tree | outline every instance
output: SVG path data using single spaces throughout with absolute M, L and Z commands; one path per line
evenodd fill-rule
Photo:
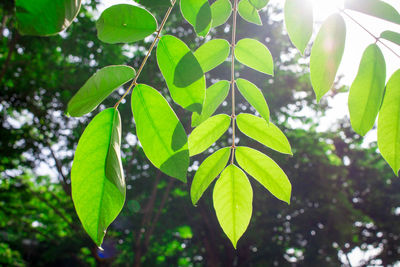
M 225 140 L 225 144 L 227 141 L 229 140 Z M 170 186 L 166 188 L 171 188 L 171 186 Z M 273 52 L 272 54 L 274 54 Z M 134 168 L 133 166 L 132 168 Z M 280 255 L 282 255 L 281 253 Z M 277 102 L 280 103 L 278 105 L 281 103 Z M 184 124 L 185 126 L 185 123 Z M 186 123 L 186 125 L 187 125 L 187 124 Z M 142 155 L 143 155 L 143 154 L 142 153 Z M 128 158 L 128 160 L 129 160 L 129 159 Z M 162 203 L 161 202 L 161 204 L 162 204 Z M 132 205 L 133 205 L 133 204 L 132 203 Z M 151 229 L 151 228 L 150 227 L 150 229 Z

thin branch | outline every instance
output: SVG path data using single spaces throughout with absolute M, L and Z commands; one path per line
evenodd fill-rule
M 232 122 L 232 145 L 231 147 L 232 151 L 231 160 L 231 164 L 235 163 L 234 162 L 235 147 L 235 121 L 236 117 L 235 112 L 235 56 L 234 56 L 236 41 L 236 34 L 237 12 L 237 0 L 234 0 L 233 13 L 232 35 L 231 46 L 232 50 L 231 55 L 231 85 L 232 107 L 232 116 L 231 114 Z
M 372 37 L 376 40 L 375 41 L 380 43 L 391 52 L 399 58 L 400 58 L 400 55 L 398 54 L 391 48 L 379 39 L 381 38 L 379 37 L 378 37 L 371 32 L 365 27 L 360 23 L 344 10 L 343 9 L 339 9 L 341 13 L 342 13 L 348 17 L 351 20 L 355 23 L 360 27 Z
M 137 85 L 137 81 L 149 57 L 158 40 L 160 39 L 161 32 L 164 27 L 167 20 L 177 0 L 172 0 L 171 5 L 168 9 L 160 26 L 156 33 L 157 33 L 155 38 L 152 43 L 147 53 L 138 70 L 134 79 L 124 94 L 118 101 L 115 105 L 116 106 L 113 107 L 117 109 L 122 100 L 126 97 L 133 87 Z

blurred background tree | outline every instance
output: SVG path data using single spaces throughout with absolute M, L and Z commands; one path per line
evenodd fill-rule
M 110 228 L 104 244 L 104 251 L 99 251 L 84 232 L 74 210 L 70 194 L 70 170 L 74 149 L 80 136 L 88 122 L 99 110 L 82 119 L 69 118 L 63 114 L 69 99 L 97 69 L 112 64 L 129 64 L 137 69 L 149 45 L 146 41 L 131 45 L 107 45 L 97 40 L 94 18 L 99 1 L 86 1 L 76 20 L 69 29 L 58 36 L 47 38 L 21 36 L 16 32 L 13 1 L 0 2 L 0 91 L 0 264 L 7 266 L 293 266 L 327 266 L 350 265 L 349 256 L 362 265 L 394 265 L 400 263 L 400 182 L 377 152 L 376 143 L 364 144 L 362 139 L 352 131 L 348 120 L 337 122 L 337 130 L 317 131 L 318 122 L 316 118 L 296 115 L 307 109 L 322 114 L 329 109 L 329 100 L 316 106 L 309 79 L 307 65 L 299 63 L 300 56 L 296 53 L 284 31 L 279 9 L 270 5 L 262 14 L 263 26 L 253 26 L 239 19 L 238 38 L 249 37 L 258 39 L 269 47 L 275 60 L 275 76 L 267 78 L 245 67 L 237 66 L 241 77 L 250 77 L 263 91 L 271 110 L 271 118 L 289 137 L 294 153 L 294 157 L 278 154 L 253 142 L 252 146 L 273 156 L 288 175 L 293 187 L 291 206 L 281 203 L 255 183 L 254 214 L 248 230 L 235 251 L 221 230 L 215 216 L 211 201 L 211 190 L 207 191 L 196 208 L 191 205 L 189 190 L 194 171 L 207 154 L 195 157 L 190 167 L 188 185 L 180 183 L 158 172 L 146 158 L 135 136 L 135 125 L 131 118 L 130 104 L 120 105 L 123 130 L 122 149 L 127 185 L 127 200 L 124 209 Z M 179 8 L 175 8 L 164 32 L 180 37 L 194 50 L 205 42 L 195 36 L 191 26 L 182 19 Z M 168 96 L 168 91 L 159 71 L 155 58 L 151 57 L 144 70 L 140 79 Z M 207 74 L 208 86 L 218 79 L 230 79 L 229 61 Z M 157 5 L 157 1 L 138 1 L 146 5 L 159 19 L 165 13 L 165 6 Z M 212 31 L 209 37 L 229 39 L 229 22 Z M 189 133 L 190 129 L 190 114 L 174 104 L 174 108 Z M 113 105 L 125 90 L 120 90 L 101 105 L 100 109 Z M 238 98 L 238 110 L 254 112 L 242 99 Z M 209 152 L 232 141 L 223 138 Z M 220 111 L 229 114 L 229 105 L 225 102 Z M 239 135 L 241 146 L 252 141 Z M 337 84 L 336 92 L 348 91 Z

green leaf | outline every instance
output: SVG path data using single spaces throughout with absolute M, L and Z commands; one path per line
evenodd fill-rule
M 288 178 L 284 172 L 272 159 L 260 152 L 256 150 L 246 147 L 237 147 L 236 149 L 235 156 L 238 163 L 241 168 L 253 177 L 260 183 L 277 198 L 289 204 L 290 204 L 291 190 L 291 184 Z
M 285 17 L 285 22 L 288 34 L 292 42 L 303 55 L 306 47 L 310 40 L 313 32 L 313 8 L 312 3 L 308 0 L 286 0 L 284 9 Z
M 377 0 L 346 0 L 344 6 L 346 9 L 350 9 L 369 15 L 395 23 L 400 24 L 400 15 L 396 9 L 389 4 L 383 1 Z
M 232 6 L 230 0 L 217 0 L 211 5 L 212 21 L 212 27 L 216 27 L 221 25 L 225 23 L 229 18 L 231 16 L 232 10 Z
M 187 135 L 183 127 L 178 118 L 167 102 L 158 91 L 151 87 L 143 84 L 138 84 L 134 89 L 132 95 L 132 110 L 136 126 L 136 130 L 137 136 L 143 148 L 145 154 L 152 164 L 168 175 L 176 178 L 186 183 L 186 175 L 189 164 L 189 156 Z
M 269 0 L 249 0 L 249 1 L 255 8 L 259 10 L 263 8 L 268 5 Z
M 312 48 L 310 62 L 310 72 L 312 85 L 315 92 L 317 101 L 319 102 L 323 95 L 327 93 L 333 85 L 344 51 L 346 35 L 346 26 L 342 17 L 338 14 L 333 14 L 324 22 L 317 36 Z
M 195 127 L 199 125 L 211 116 L 217 109 L 220 105 L 226 98 L 229 92 L 230 86 L 230 82 L 226 81 L 227 80 L 223 80 L 216 83 L 209 87 L 206 91 L 206 95 L 205 100 L 201 114 L 195 113 L 192 114 L 192 127 Z
M 226 166 L 229 160 L 231 148 L 227 147 L 219 150 L 214 153 L 205 159 L 198 169 L 193 179 L 191 187 L 191 197 L 193 205 L 196 205 L 198 201 L 209 186 L 212 182 L 222 171 Z
M 226 60 L 229 55 L 230 51 L 230 46 L 229 42 L 223 39 L 214 39 L 205 43 L 196 50 L 194 54 L 203 70 L 204 73 L 208 72 L 221 64 Z
M 257 86 L 250 82 L 244 79 L 238 79 L 236 80 L 236 84 L 240 92 L 243 96 L 257 111 L 261 116 L 262 117 L 269 123 L 270 112 L 266 101 L 263 94 L 259 88 Z
M 181 0 L 181 12 L 183 16 L 194 28 L 196 32 L 199 36 L 205 37 L 208 33 L 211 28 L 212 21 L 212 17 L 211 8 L 207 0 Z
M 383 157 L 391 167 L 396 175 L 398 175 L 400 168 L 400 68 L 392 76 L 389 80 L 386 87 L 386 91 L 381 109 L 379 113 L 378 122 L 378 147 Z
M 250 4 L 249 0 L 241 0 L 238 5 L 238 12 L 241 17 L 245 20 L 251 23 L 258 25 L 262 25 L 262 23 L 258 10 L 251 4 Z
M 157 51 L 157 59 L 159 67 L 166 81 L 173 100 L 187 110 L 201 114 L 201 111 L 205 96 L 205 90 L 206 86 L 205 77 L 202 69 L 196 58 L 184 42 L 174 36 L 166 35 L 159 40 Z
M 400 33 L 395 32 L 391 31 L 385 31 L 381 33 L 380 38 L 382 38 L 392 42 L 398 45 L 400 45 Z
M 228 129 L 230 125 L 231 119 L 228 115 L 224 114 L 220 114 L 214 116 L 210 118 L 205 121 L 192 131 L 189 137 L 189 150 L 190 156 L 196 155 L 204 151 L 220 138 Z
M 251 114 L 243 113 L 238 115 L 236 119 L 239 130 L 243 133 L 251 138 L 272 149 L 282 153 L 292 155 L 291 148 L 289 142 L 282 131 L 276 126 L 272 123 L 268 123 L 263 119 Z
M 170 1 L 162 0 L 133 0 L 136 2 L 142 5 L 142 6 L 146 6 L 152 8 L 166 7 L 170 7 L 171 6 L 171 2 Z
M 137 6 L 126 4 L 119 4 L 107 8 L 101 15 L 96 24 L 98 39 L 103 42 L 112 44 L 119 43 L 129 43 L 141 40 L 155 32 L 157 29 L 157 22 L 154 16 L 146 10 Z
M 249 224 L 251 218 L 252 212 L 253 191 L 250 183 L 245 173 L 235 165 L 229 165 L 221 174 L 215 185 L 213 193 L 213 200 L 214 208 L 216 212 L 217 218 L 224 232 L 230 240 L 236 249 L 237 242 L 246 230 Z
M 357 76 L 356 77 L 350 89 L 348 104 L 349 107 L 351 124 L 355 132 L 363 136 L 370 130 L 371 130 L 375 122 L 378 113 L 381 106 L 385 88 L 386 76 L 386 65 L 384 57 L 379 47 L 375 44 L 372 44 L 367 47 L 362 57 Z
M 272 56 L 270 52 L 266 46 L 260 42 L 254 39 L 245 38 L 238 41 L 234 51 L 236 59 L 241 63 L 260 72 L 267 74 L 274 75 L 274 65 Z
M 33 1 L 21 0 L 15 0 L 17 24 L 18 31 L 23 35 L 44 36 L 54 35 L 68 28 L 79 12 L 81 5 L 81 0 L 64 0 L 60 1 L 48 0 L 37 0 Z
M 108 66 L 99 70 L 93 75 L 87 81 L 72 98 L 68 103 L 67 112 L 70 116 L 79 117 L 84 115 L 92 111 L 114 91 L 135 77 L 136 73 L 134 69 L 129 66 L 121 65 L 114 66 Z
M 79 218 L 85 230 L 97 245 L 100 247 L 108 227 L 114 220 L 121 211 L 125 201 L 126 190 L 124 177 L 120 155 L 121 131 L 121 125 L 119 113 L 116 109 L 112 108 L 103 111 L 94 118 L 87 127 L 81 137 L 77 146 L 71 171 L 71 179 L 72 197 L 75 208 Z

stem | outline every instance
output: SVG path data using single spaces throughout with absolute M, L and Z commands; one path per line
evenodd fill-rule
M 234 56 L 236 41 L 236 33 L 237 11 L 237 4 L 238 0 L 232 0 L 234 1 L 233 14 L 232 33 L 231 48 L 232 46 L 231 63 L 231 85 L 232 107 L 232 116 L 231 114 L 232 122 L 232 143 L 231 150 L 232 148 L 231 159 L 231 164 L 235 163 L 234 162 L 235 147 L 235 121 L 236 117 L 235 112 L 235 56 Z
M 162 21 L 160 26 L 156 32 L 156 36 L 151 45 L 137 72 L 134 79 L 124 94 L 118 101 L 114 106 L 115 109 L 117 109 L 122 100 L 126 97 L 133 87 L 137 85 L 137 81 L 149 57 L 158 40 L 160 39 L 161 32 L 164 27 L 167 20 L 177 0 L 173 0 L 172 2 L 171 0 L 171 5 L 168 9 Z
M 359 26 L 371 36 L 375 39 L 376 43 L 378 42 L 380 43 L 385 47 L 391 52 L 399 58 L 400 58 L 400 55 L 396 53 L 396 52 L 383 42 L 379 39 L 381 38 L 376 36 L 360 23 L 346 12 L 345 10 L 341 9 L 340 8 L 340 12 L 347 16 L 347 17 Z

